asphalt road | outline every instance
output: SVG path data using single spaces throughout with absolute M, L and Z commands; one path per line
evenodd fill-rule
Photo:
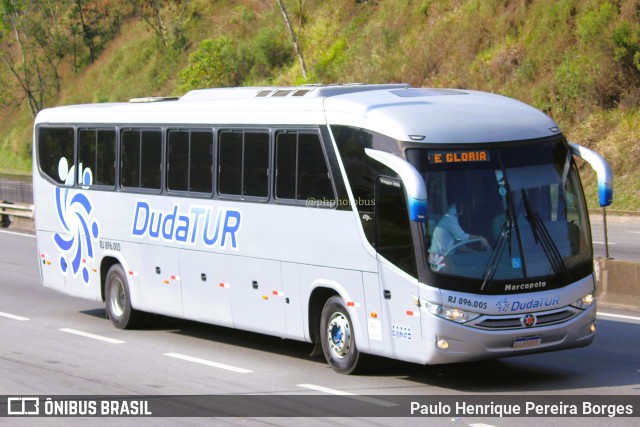
M 342 395 L 346 402 L 364 395 L 495 395 L 497 400 L 502 395 L 640 395 L 640 311 L 617 311 L 604 307 L 599 308 L 598 334 L 593 345 L 587 348 L 487 362 L 428 367 L 379 358 L 371 360 L 372 372 L 354 377 L 334 373 L 321 358 L 310 358 L 311 345 L 307 344 L 171 318 L 157 318 L 154 325 L 144 330 L 126 331 L 115 329 L 107 319 L 102 303 L 68 297 L 41 286 L 37 266 L 35 238 L 0 231 L 0 395 L 210 395 L 214 394 L 309 395 Z M 328 421 L 337 425 L 382 425 L 519 426 L 558 425 L 559 420 L 548 418 L 497 418 L 467 416 L 395 420 L 387 418 L 335 418 L 327 419 L 273 418 L 196 418 L 180 419 L 180 425 L 325 425 Z M 98 425 L 113 423 L 114 419 L 50 418 L 11 418 L 10 425 Z M 564 418 L 561 425 L 577 426 L 600 425 L 637 425 L 638 418 Z M 143 418 L 139 419 L 116 419 L 120 425 L 176 425 L 174 418 Z
M 640 262 L 640 216 L 620 216 L 607 214 L 607 239 L 609 246 L 609 258 L 636 262 Z M 592 238 L 595 257 L 606 257 L 603 219 L 602 215 L 591 215 Z

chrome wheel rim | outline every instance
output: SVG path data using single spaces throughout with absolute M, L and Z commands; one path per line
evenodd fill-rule
M 109 305 L 111 309 L 111 314 L 119 318 L 123 315 L 126 305 L 126 294 L 124 288 L 124 283 L 118 278 L 114 278 L 110 284 L 109 301 Z
M 336 357 L 342 359 L 348 355 L 352 344 L 352 337 L 350 325 L 348 320 L 344 314 L 337 312 L 330 317 L 327 328 L 327 339 L 331 353 Z

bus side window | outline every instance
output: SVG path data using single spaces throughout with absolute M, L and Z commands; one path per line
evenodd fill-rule
M 323 202 L 317 206 L 332 206 L 335 197 L 327 163 L 318 134 L 313 133 L 291 132 L 279 132 L 276 137 L 276 198 L 281 199 L 290 199 L 302 201 L 312 200 Z
M 121 140 L 121 186 L 132 188 L 161 189 L 162 133 L 157 130 L 123 130 Z
M 161 189 L 162 147 L 162 135 L 160 131 L 146 131 L 142 131 L 141 148 L 141 178 L 140 180 L 142 188 L 157 189 Z
M 220 133 L 219 148 L 218 190 L 220 194 L 266 198 L 269 196 L 268 179 L 270 138 L 268 132 L 236 131 L 225 131 Z
M 167 144 L 167 189 L 171 191 L 186 191 L 211 194 L 213 182 L 213 135 L 211 131 L 205 130 L 169 130 Z
M 265 132 L 245 132 L 244 137 L 243 182 L 243 195 L 267 198 L 269 191 L 268 186 L 269 182 L 268 178 L 269 160 L 269 134 Z
M 74 128 L 56 128 L 40 127 L 38 134 L 38 155 L 40 170 L 47 176 L 57 183 L 69 186 L 73 185 L 74 181 Z
M 168 132 L 167 149 L 167 189 L 179 191 L 188 191 L 189 156 L 189 131 L 182 131 L 172 130 Z
M 96 153 L 96 161 L 94 181 L 94 185 L 105 185 L 115 187 L 116 161 L 116 132 L 111 130 L 98 130 Z
M 243 136 L 241 132 L 221 132 L 219 137 L 218 174 L 218 190 L 220 194 L 236 195 L 240 195 L 242 187 L 242 168 Z
M 116 138 L 115 131 L 111 130 L 89 129 L 81 129 L 78 133 L 78 162 L 82 169 L 79 176 L 83 177 L 82 185 L 96 185 L 115 186 L 115 170 Z M 87 172 L 89 176 L 87 179 Z
M 140 131 L 132 130 L 123 130 L 121 136 L 121 177 L 120 182 L 122 187 L 140 187 Z
M 297 148 L 297 134 L 280 132 L 276 138 L 276 197 L 282 199 L 295 199 L 296 191 L 296 170 Z
M 376 215 L 376 248 L 379 254 L 410 275 L 417 278 L 417 269 L 406 199 L 403 187 L 399 181 L 381 177 L 376 181 L 376 201 L 375 205 Z
M 211 194 L 213 186 L 213 133 L 209 131 L 191 131 L 190 135 L 189 186 L 189 191 L 193 192 L 206 193 Z
M 333 200 L 334 196 L 328 168 L 318 135 L 300 133 L 298 140 L 298 188 L 297 199 L 304 200 L 311 198 L 320 199 Z

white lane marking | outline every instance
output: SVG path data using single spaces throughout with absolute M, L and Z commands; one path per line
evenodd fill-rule
M 473 424 L 469 424 L 469 427 L 495 427 L 495 426 L 487 424 L 481 423 L 475 423 Z
M 27 321 L 31 319 L 27 318 L 11 314 L 2 312 L 0 312 L 0 317 L 4 317 L 15 320 L 22 321 Z
M 604 245 L 606 243 L 603 241 L 604 242 L 596 241 L 591 242 L 594 244 L 600 244 Z M 609 246 L 615 245 L 618 243 L 612 242 L 608 242 Z
M 229 365 L 216 362 L 176 353 L 165 353 L 162 355 L 166 356 L 201 364 L 217 368 L 231 371 L 239 373 L 252 373 L 253 371 L 246 369 Z
M 398 404 L 382 400 L 359 395 L 352 393 L 316 385 L 312 384 L 297 384 L 298 387 L 306 388 L 311 390 L 318 391 L 329 394 L 343 396 L 349 396 L 350 398 L 370 403 L 381 406 L 387 407 L 391 407 L 398 406 Z
M 60 331 L 84 337 L 102 341 L 114 344 L 122 344 L 127 343 L 124 341 L 110 338 L 81 331 L 76 330 L 67 328 L 62 328 L 64 329 L 59 329 Z
M 312 384 L 299 384 L 296 386 L 309 389 L 322 392 L 329 394 L 347 396 L 355 396 L 355 394 L 353 393 L 348 392 L 329 388 Z
M 4 230 L 0 230 L 0 233 L 8 234 L 18 236 L 22 236 L 27 237 L 36 238 L 36 236 L 32 234 L 26 233 L 22 233 Z
M 640 317 L 630 316 L 626 315 L 622 315 L 611 313 L 602 312 L 598 311 L 596 315 L 607 317 L 618 318 L 622 319 L 640 321 Z

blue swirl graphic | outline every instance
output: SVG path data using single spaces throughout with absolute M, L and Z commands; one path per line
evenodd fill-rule
M 65 274 L 70 271 L 73 277 L 82 276 L 82 280 L 85 285 L 89 285 L 89 271 L 86 264 L 94 262 L 94 242 L 98 239 L 100 228 L 97 220 L 93 218 L 94 210 L 89 197 L 80 190 L 57 187 L 55 191 L 56 209 L 60 223 L 64 230 L 62 233 L 54 233 L 53 239 L 55 244 L 60 251 L 60 265 L 61 273 Z M 83 174 L 83 185 L 91 185 L 92 177 L 91 171 L 87 168 Z M 66 174 L 72 177 L 74 172 L 74 167 L 71 167 Z M 63 181 L 67 181 L 67 176 L 60 176 Z

